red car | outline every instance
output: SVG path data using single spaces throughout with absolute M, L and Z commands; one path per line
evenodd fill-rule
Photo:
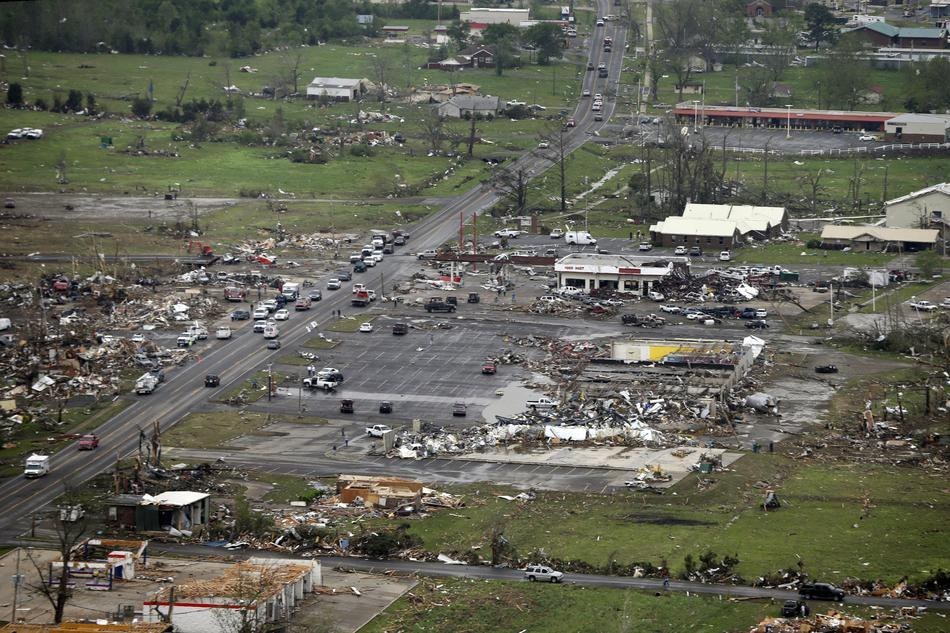
M 486 362 L 482 367 L 481 373 L 486 375 L 495 374 L 497 371 L 497 365 L 493 362 Z
M 79 441 L 79 445 L 78 446 L 79 450 L 93 450 L 97 448 L 99 444 L 99 439 L 97 435 L 92 434 L 82 435 Z

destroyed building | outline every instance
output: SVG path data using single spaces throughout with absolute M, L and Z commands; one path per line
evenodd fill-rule
M 295 612 L 298 602 L 322 584 L 321 562 L 314 560 L 263 558 L 251 558 L 234 565 L 217 578 L 165 587 L 147 597 L 143 604 L 144 620 L 150 623 L 170 621 L 178 633 L 226 633 L 237 630 L 246 631 L 264 630 L 270 624 L 288 621 Z
M 156 496 L 123 494 L 112 497 L 107 500 L 107 522 L 119 528 L 135 531 L 168 531 L 189 534 L 196 528 L 207 524 L 210 516 L 210 495 L 206 493 L 183 491 L 167 491 Z
M 689 272 L 689 261 L 688 257 L 602 254 L 594 253 L 572 253 L 554 262 L 559 287 L 570 287 L 588 290 L 600 289 L 618 291 L 646 296 L 654 287 L 677 270 Z
M 341 474 L 337 481 L 337 492 L 341 502 L 345 503 L 392 509 L 411 505 L 418 510 L 422 504 L 422 483 L 395 477 L 352 475 L 345 475 Z
M 133 580 L 136 576 L 136 570 L 146 567 L 148 541 L 90 538 L 73 548 L 68 566 L 70 582 L 82 582 L 86 590 L 111 591 L 115 580 Z M 53 578 L 57 577 L 64 564 L 62 560 L 49 562 L 48 577 Z

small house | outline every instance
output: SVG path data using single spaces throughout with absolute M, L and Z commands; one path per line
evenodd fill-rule
M 319 99 L 323 98 L 335 101 L 348 102 L 358 100 L 365 91 L 363 81 L 359 79 L 353 79 L 334 77 L 316 77 L 308 84 L 306 93 L 308 99 Z
M 502 107 L 500 98 L 491 96 L 455 95 L 437 107 L 440 116 L 450 118 L 466 118 L 477 117 L 492 118 L 498 114 Z
M 196 528 L 207 524 L 210 514 L 210 495 L 206 493 L 183 491 L 168 491 L 156 496 L 123 494 L 112 497 L 107 502 L 107 522 L 122 529 L 137 531 L 168 531 L 191 532 Z

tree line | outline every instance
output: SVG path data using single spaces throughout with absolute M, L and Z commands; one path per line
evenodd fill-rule
M 382 22 L 378 20 L 368 28 L 357 23 L 356 14 L 367 14 L 395 18 L 435 18 L 436 7 L 422 0 L 411 0 L 401 5 L 382 5 L 346 0 L 135 0 L 72 0 L 68 2 L 45 1 L 0 3 L 0 40 L 5 46 L 62 52 L 103 52 L 116 51 L 121 53 L 243 57 L 278 46 L 311 45 L 332 39 L 375 33 Z M 450 19 L 458 16 L 457 8 L 443 8 L 443 18 Z

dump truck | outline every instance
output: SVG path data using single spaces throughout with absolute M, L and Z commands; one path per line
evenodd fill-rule
M 32 454 L 26 460 L 24 474 L 25 478 L 36 478 L 44 476 L 50 472 L 50 456 L 46 455 Z

